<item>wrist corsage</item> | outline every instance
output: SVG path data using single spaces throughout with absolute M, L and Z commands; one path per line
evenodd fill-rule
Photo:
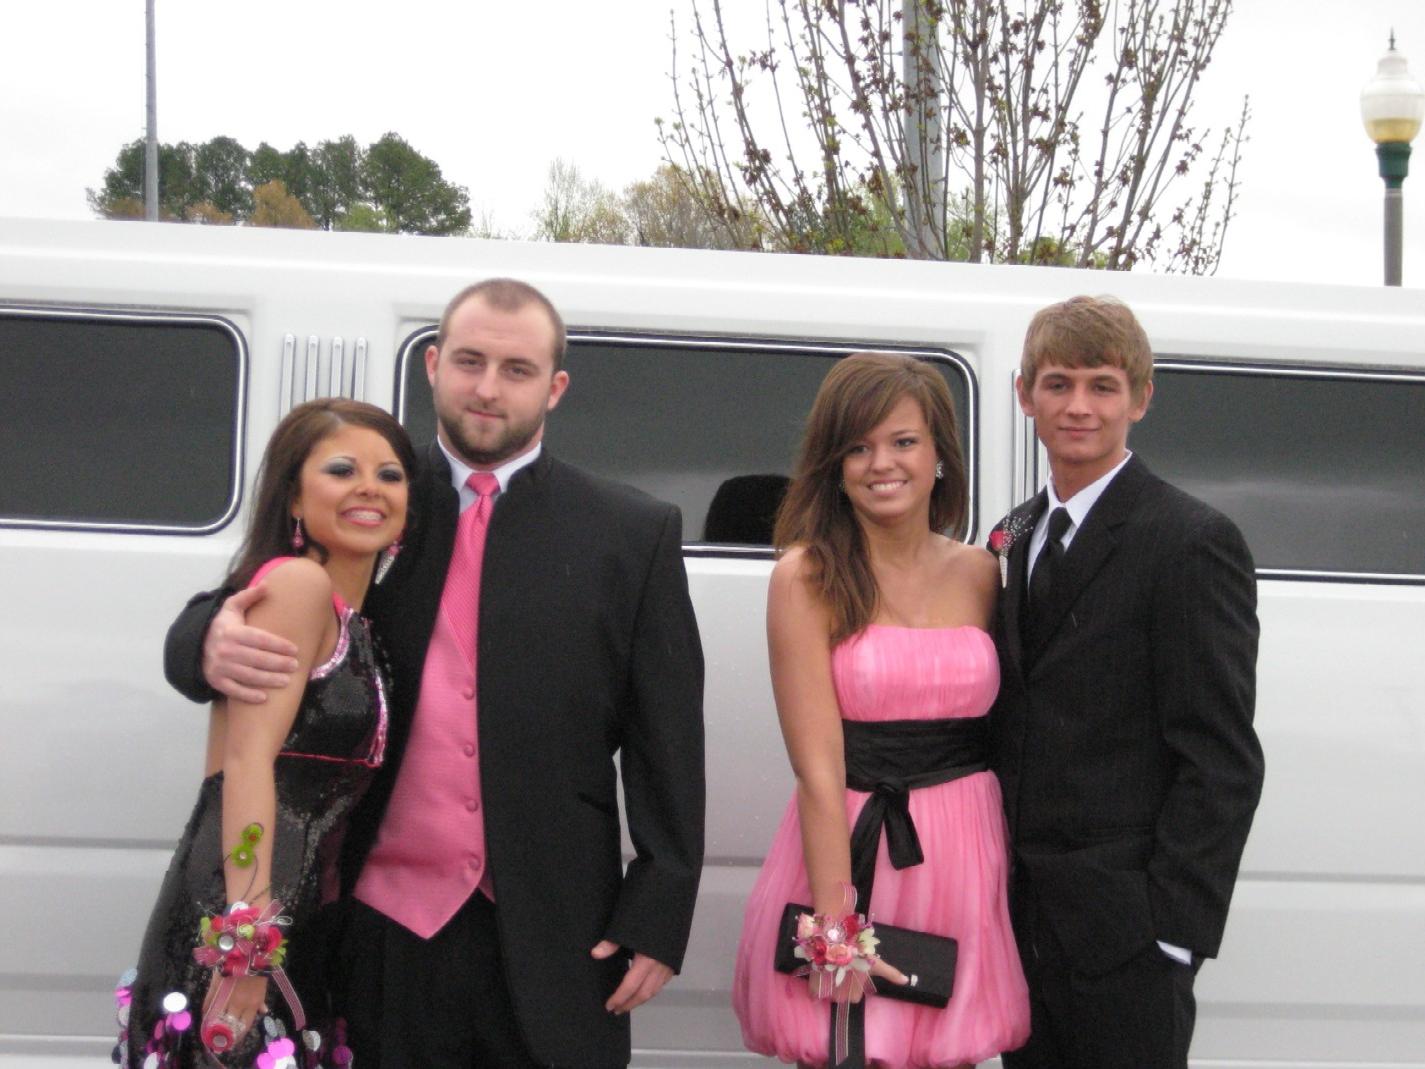
M 240 901 L 234 903 L 223 913 L 203 918 L 200 924 L 199 944 L 193 951 L 193 957 L 199 964 L 215 969 L 217 986 L 200 1028 L 200 1039 L 210 1052 L 223 1053 L 232 1049 L 241 1038 L 239 1020 L 227 1012 L 227 1002 L 240 976 L 269 975 L 287 1002 L 298 1030 L 305 1028 L 305 1016 L 300 1002 L 283 969 L 288 941 L 282 930 L 292 921 L 281 913 L 281 904 L 274 899 L 260 909 Z
M 848 901 L 845 913 L 840 916 L 802 913 L 798 918 L 795 957 L 807 962 L 803 973 L 809 977 L 809 990 L 814 998 L 833 998 L 839 1001 L 854 1001 L 870 987 L 870 969 L 875 960 L 878 942 L 874 929 L 865 916 L 854 912 L 855 892 L 847 887 Z
M 873 963 L 878 960 L 876 932 L 865 916 L 855 912 L 856 890 L 843 882 L 843 907 L 840 916 L 802 913 L 798 917 L 794 955 L 807 963 L 795 974 L 808 976 L 808 993 L 813 998 L 831 1000 L 833 1034 L 835 1038 L 834 1065 L 846 1061 L 849 1039 L 850 1007 L 874 989 L 870 974 Z
M 280 928 L 290 923 L 290 919 L 281 915 L 281 904 L 274 901 L 261 909 L 239 902 L 234 903 L 225 913 L 201 919 L 199 946 L 194 949 L 193 955 L 198 964 L 217 968 L 225 977 L 269 972 L 284 965 L 287 940 Z

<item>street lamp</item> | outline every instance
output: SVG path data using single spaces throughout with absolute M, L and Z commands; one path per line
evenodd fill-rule
M 1398 287 L 1401 283 L 1402 239 L 1402 184 L 1407 175 L 1411 142 L 1418 132 L 1425 117 L 1425 89 L 1410 76 L 1405 56 L 1395 50 L 1395 38 L 1392 30 L 1388 51 L 1380 59 L 1375 77 L 1361 91 L 1362 118 L 1368 134 L 1377 145 L 1379 172 L 1385 183 L 1384 220 L 1385 244 L 1385 285 Z

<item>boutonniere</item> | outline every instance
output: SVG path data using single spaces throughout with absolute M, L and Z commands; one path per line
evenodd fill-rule
M 1002 588 L 1007 587 L 1010 554 L 1014 545 L 1019 538 L 1033 530 L 1034 524 L 1028 513 L 1010 512 L 990 533 L 988 543 L 990 550 L 997 555 Z

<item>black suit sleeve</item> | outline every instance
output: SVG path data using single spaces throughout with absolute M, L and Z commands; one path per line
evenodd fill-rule
M 1175 766 L 1157 824 L 1154 852 L 1149 864 L 1150 896 L 1157 938 L 1210 958 L 1217 953 L 1241 856 L 1261 790 L 1264 770 L 1263 754 L 1253 727 L 1258 626 L 1252 557 L 1236 526 L 1215 512 L 1193 530 L 1160 571 L 1154 595 L 1152 634 L 1155 685 L 1164 739 Z
M 636 856 L 626 871 L 605 937 L 678 970 L 686 947 L 703 859 L 705 791 L 703 716 L 703 657 L 681 554 L 681 520 L 677 509 L 669 507 L 647 575 L 637 614 L 631 659 L 630 693 L 620 756 L 627 821 Z
M 208 684 L 202 673 L 202 649 L 207 630 L 226 598 L 233 592 L 223 587 L 218 590 L 196 594 L 184 607 L 168 631 L 164 647 L 164 675 L 170 685 L 190 701 L 206 703 L 213 701 L 218 695 Z

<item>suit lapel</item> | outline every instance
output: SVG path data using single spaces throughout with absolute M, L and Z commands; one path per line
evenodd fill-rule
M 422 554 L 422 578 L 426 584 L 433 584 L 437 603 L 443 590 L 459 517 L 459 494 L 451 484 L 451 471 L 449 462 L 437 443 L 431 443 L 422 491 L 428 496 L 429 505 L 424 513 L 430 527 Z
M 1041 632 L 1045 646 L 1058 631 L 1076 601 L 1117 547 L 1117 530 L 1127 518 L 1138 495 L 1148 478 L 1146 469 L 1135 455 L 1104 490 L 1075 535 L 1065 555 L 1061 571 L 1055 578 L 1049 605 L 1043 610 L 1047 613 Z
M 393 620 L 399 615 L 401 623 L 386 630 L 388 644 L 401 648 L 402 689 L 413 693 L 424 659 L 425 653 L 438 611 L 453 545 L 459 510 L 459 497 L 451 485 L 449 464 L 438 445 L 432 442 L 427 455 L 427 461 L 413 487 L 412 507 L 419 510 L 415 545 L 399 556 L 383 595 L 383 617 Z
M 1025 595 L 1025 574 L 1027 557 L 1035 526 L 1047 503 L 1047 493 L 1042 491 L 1010 512 L 1000 526 L 1006 530 L 1016 532 L 1009 547 L 1004 589 L 1001 596 L 1002 630 L 1011 662 L 1022 671 L 1023 658 L 1021 620 L 1022 601 Z
M 539 518 L 548 486 L 553 461 L 546 446 L 537 458 L 512 476 L 506 489 L 496 498 L 490 519 L 481 574 L 479 643 L 483 646 L 485 638 L 490 632 L 485 623 L 498 617 L 501 611 L 516 611 L 528 593 L 524 589 L 527 567 L 521 564 L 529 557 L 531 531 L 542 522 Z

